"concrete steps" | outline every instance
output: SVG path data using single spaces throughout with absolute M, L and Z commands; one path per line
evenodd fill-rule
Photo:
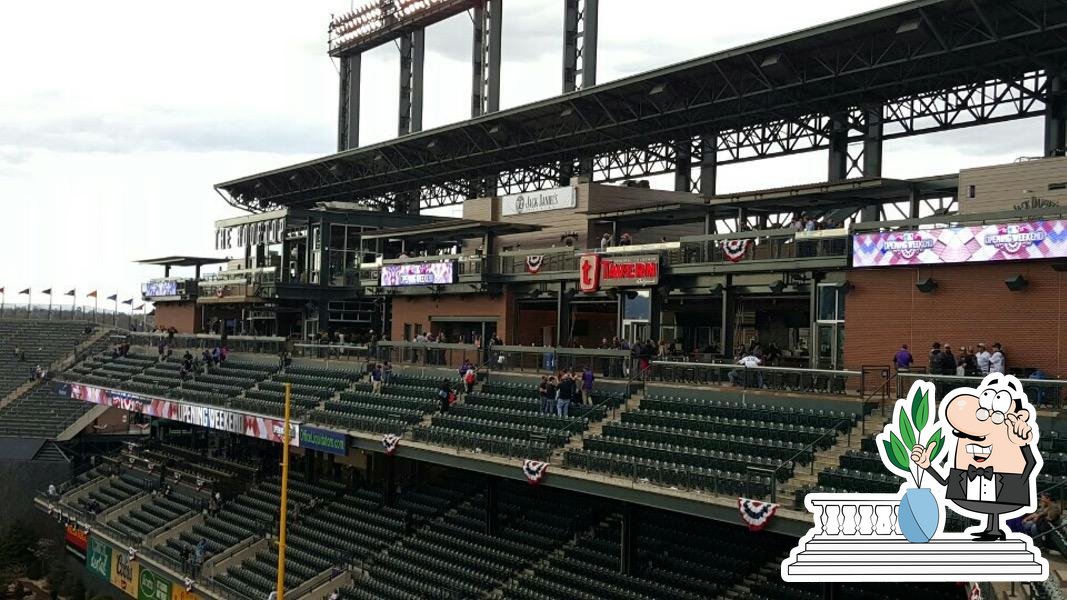
M 570 449 L 580 449 L 584 447 L 584 441 L 587 436 L 600 436 L 606 423 L 618 423 L 621 419 L 621 415 L 625 412 L 639 408 L 641 395 L 635 392 L 627 400 L 624 404 L 614 411 L 614 414 L 609 413 L 605 419 L 590 424 L 588 429 L 582 433 L 573 435 L 568 442 L 563 448 L 555 450 L 551 456 L 550 464 L 557 466 L 562 464 L 562 458 L 566 451 Z
M 848 434 L 839 435 L 836 443 L 828 449 L 814 453 L 814 472 L 809 468 L 799 468 L 793 476 L 778 488 L 779 501 L 785 500 L 790 504 L 797 491 L 806 486 L 816 485 L 819 472 L 827 468 L 838 466 L 840 457 L 850 450 L 860 450 L 862 438 L 873 436 L 882 431 L 885 422 L 888 416 L 882 416 L 879 412 L 875 412 L 856 423 Z

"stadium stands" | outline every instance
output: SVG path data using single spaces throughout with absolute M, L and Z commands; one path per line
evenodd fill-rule
M 30 379 L 31 370 L 37 365 L 47 368 L 56 361 L 71 353 L 77 345 L 86 339 L 85 329 L 88 323 L 77 321 L 46 321 L 2 319 L 0 323 L 0 382 L 0 398 L 2 398 Z M 15 349 L 21 351 L 16 355 Z
M 55 438 L 78 420 L 93 405 L 69 398 L 70 396 L 57 394 L 55 387 L 46 383 L 36 387 L 27 394 L 16 399 L 0 410 L 0 436 L 47 438 Z

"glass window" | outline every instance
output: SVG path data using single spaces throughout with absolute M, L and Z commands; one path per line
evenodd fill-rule
M 840 322 L 844 320 L 845 300 L 845 295 L 843 290 L 838 284 L 819 284 L 817 299 L 818 303 L 818 309 L 817 313 L 819 322 Z

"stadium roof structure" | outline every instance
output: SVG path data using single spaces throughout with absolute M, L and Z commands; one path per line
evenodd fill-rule
M 502 222 L 481 221 L 461 219 L 454 219 L 426 225 L 419 225 L 386 229 L 363 233 L 362 238 L 366 240 L 400 238 L 411 240 L 418 240 L 466 238 L 480 237 L 488 233 L 496 235 L 533 232 L 543 228 L 539 225 Z
M 1061 0 L 915 0 L 541 101 L 215 185 L 230 204 L 253 212 L 333 200 L 357 201 L 398 207 L 417 199 L 423 208 L 461 203 L 467 197 L 541 189 L 567 183 L 574 173 L 589 175 L 593 181 L 610 181 L 668 173 L 684 174 L 691 190 L 712 194 L 713 166 L 829 148 L 843 152 L 875 131 L 879 141 L 1044 114 L 1050 75 L 1061 78 L 1067 59 L 1067 2 Z M 846 176 L 864 175 L 864 158 L 850 156 Z
M 139 260 L 135 262 L 140 264 L 161 266 L 168 267 L 197 267 L 207 265 L 227 263 L 230 259 L 224 258 L 201 257 L 187 256 L 169 256 L 160 258 Z
M 708 201 L 712 208 L 749 208 L 763 212 L 787 212 L 805 209 L 817 204 L 821 208 L 850 205 L 860 207 L 877 203 L 909 200 L 910 196 L 921 197 L 948 196 L 956 193 L 959 180 L 958 175 L 953 174 L 905 180 L 888 178 L 860 178 L 834 182 L 827 182 L 718 195 Z

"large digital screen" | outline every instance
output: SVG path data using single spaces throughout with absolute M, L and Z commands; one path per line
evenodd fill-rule
M 1067 257 L 1067 220 L 1048 220 L 919 230 L 864 233 L 853 235 L 853 267 L 868 267 L 973 263 L 1061 258 Z
M 393 287 L 423 285 L 442 285 L 454 283 L 455 267 L 455 261 L 440 261 L 442 262 L 418 263 L 395 265 L 384 265 L 381 270 L 381 287 Z
M 178 281 L 174 280 L 153 280 L 143 284 L 142 295 L 149 298 L 156 297 L 169 297 L 178 295 Z

